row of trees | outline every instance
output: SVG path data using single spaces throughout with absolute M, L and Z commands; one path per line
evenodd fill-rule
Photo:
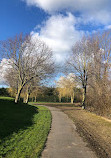
M 65 65 L 67 68 L 67 72 L 71 74 L 67 76 L 61 77 L 56 83 L 56 92 L 59 96 L 60 102 L 62 97 L 71 98 L 71 102 L 73 103 L 76 92 L 78 86 L 82 95 L 82 104 L 83 110 L 86 106 L 86 104 L 89 105 L 95 109 L 102 112 L 106 111 L 110 108 L 111 100 L 111 30 L 102 32 L 94 34 L 88 37 L 84 37 L 73 46 L 72 51 Z M 44 82 L 47 77 L 51 77 L 55 69 L 52 51 L 48 48 L 46 44 L 39 39 L 34 39 L 30 36 L 25 36 L 25 38 L 22 34 L 12 39 L 7 40 L 0 43 L 1 47 L 1 51 L 5 58 L 7 58 L 8 66 L 7 72 L 4 76 L 9 85 L 13 88 L 16 92 L 15 102 L 18 102 L 21 94 L 24 98 L 24 102 L 27 103 L 29 95 L 37 97 L 38 90 L 40 93 L 40 85 Z
M 28 100 L 32 102 L 55 102 L 55 103 L 57 102 L 68 103 L 72 102 L 70 94 L 69 97 L 67 94 L 66 96 L 64 95 L 61 96 L 61 100 L 59 97 L 60 94 L 59 93 L 58 88 L 52 87 L 40 86 L 38 87 L 37 87 L 32 91 L 31 92 L 29 95 L 29 96 Z M 0 88 L 0 96 L 4 96 L 13 97 L 13 99 L 16 95 L 16 89 L 12 88 Z M 72 101 L 76 102 L 80 102 L 81 100 L 82 93 L 80 88 L 76 88 L 74 91 L 74 100 Z M 24 103 L 27 95 L 27 94 L 23 89 L 20 96 L 21 98 L 21 102 L 23 99 Z

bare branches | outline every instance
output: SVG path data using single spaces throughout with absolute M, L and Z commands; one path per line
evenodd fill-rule
M 20 34 L 20 35 L 6 41 L 2 41 L 1 44 L 2 55 L 3 53 L 5 56 L 5 58 L 9 59 L 9 65 L 11 65 L 11 68 L 9 73 L 8 71 L 6 77 L 9 82 L 10 86 L 13 86 L 12 81 L 9 80 L 12 78 L 11 75 L 13 76 L 15 83 L 15 87 L 17 87 L 18 91 L 18 97 L 16 98 L 16 102 L 17 102 L 21 92 L 24 86 L 28 84 L 34 79 L 35 79 L 36 77 L 37 81 L 41 79 L 42 80 L 53 73 L 54 71 L 54 64 L 52 56 L 52 52 L 46 45 L 46 44 L 38 39 L 32 39 L 31 36 L 25 36 L 24 38 L 22 34 Z
M 77 42 L 74 46 L 72 50 L 72 54 L 71 55 L 67 62 L 67 64 L 70 68 L 72 73 L 73 72 L 76 75 L 77 79 L 81 84 L 83 88 L 83 103 L 85 106 L 86 94 L 88 95 L 87 90 L 91 92 L 92 92 L 92 96 L 95 96 L 96 99 L 98 95 L 98 99 L 101 95 L 101 100 L 106 97 L 107 98 L 109 98 L 108 95 L 110 96 L 108 85 L 111 81 L 111 75 L 110 77 L 111 71 L 111 30 L 109 30 L 101 33 L 97 33 L 92 36 L 85 38 L 84 36 L 83 39 Z M 90 95 L 90 98 L 93 98 L 93 102 L 94 100 L 94 98 L 92 97 Z M 107 107 L 109 106 L 106 106 L 106 103 L 104 103 L 106 108 Z

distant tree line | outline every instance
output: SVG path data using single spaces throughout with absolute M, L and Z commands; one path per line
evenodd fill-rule
M 45 86 L 41 87 L 43 86 L 39 87 L 40 88 L 36 89 L 36 93 L 34 90 L 29 96 L 28 101 L 33 102 L 58 102 L 65 103 L 69 103 L 71 102 L 71 98 L 69 97 L 62 96 L 61 99 L 61 100 L 60 102 L 59 96 L 58 89 L 57 89 L 53 87 L 43 87 Z M 16 94 L 16 90 L 15 90 L 12 88 L 0 88 L 0 96 L 12 97 L 15 98 Z M 82 92 L 80 95 L 80 91 L 82 90 L 78 89 L 76 90 L 79 91 L 75 93 L 74 103 L 75 102 L 81 102 L 81 96 Z M 24 100 L 24 94 L 26 93 L 22 92 L 21 95 L 21 100 Z
M 9 92 L 8 94 L 8 89 L 6 88 L 0 88 L 0 96 L 10 96 Z

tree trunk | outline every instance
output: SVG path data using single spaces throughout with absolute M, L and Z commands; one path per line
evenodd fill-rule
M 59 102 L 61 102 L 61 95 L 59 95 Z
M 17 103 L 20 95 L 20 92 L 17 92 L 15 99 L 15 103 Z
M 34 102 L 36 102 L 36 95 L 34 98 Z
M 85 106 L 86 96 L 86 87 L 87 86 L 83 87 L 83 96 L 82 105 L 82 109 L 85 109 L 86 104 Z
M 26 102 L 24 103 L 28 103 L 29 95 L 27 92 L 26 98 Z
M 85 106 L 86 96 L 86 92 L 87 80 L 88 78 L 86 77 L 88 77 L 86 73 L 86 70 L 84 68 L 84 76 L 83 89 L 83 96 L 82 105 L 82 109 L 85 109 L 86 104 Z
M 71 96 L 71 102 L 73 105 L 74 101 L 74 92 Z
M 71 102 L 73 105 L 73 97 L 71 95 Z
M 29 95 L 27 92 L 26 97 L 24 97 L 24 101 L 23 102 L 27 104 L 28 103 Z
M 26 103 L 28 103 L 29 97 L 29 93 L 27 93 L 27 97 L 26 100 L 27 98 Z
M 20 97 L 20 96 L 22 89 L 23 88 L 19 88 L 15 98 L 15 103 L 17 103 Z

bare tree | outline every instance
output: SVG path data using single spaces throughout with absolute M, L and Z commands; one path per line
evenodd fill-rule
M 54 64 L 53 59 L 52 52 L 46 45 L 46 44 L 39 39 L 34 39 L 30 36 L 26 36 L 24 37 L 21 33 L 20 35 L 13 38 L 5 41 L 1 41 L 1 50 L 5 57 L 9 59 L 8 62 L 11 67 L 10 71 L 7 71 L 7 76 L 9 84 L 11 85 L 10 79 L 10 75 L 12 79 L 13 78 L 15 86 L 16 86 L 17 90 L 15 101 L 17 103 L 20 97 L 21 92 L 24 87 L 25 86 L 29 84 L 32 80 L 36 78 L 37 80 L 44 79 L 48 76 L 54 72 Z
M 97 33 L 87 38 L 83 37 L 82 40 L 78 41 L 74 46 L 72 50 L 72 53 L 67 62 L 69 68 L 70 66 L 70 71 L 76 74 L 77 80 L 81 83 L 83 90 L 83 98 L 82 105 L 83 109 L 85 108 L 86 96 L 87 91 L 88 89 L 88 93 L 87 95 L 89 99 L 89 100 L 93 100 L 93 103 L 94 104 L 95 104 L 98 109 L 108 109 L 108 103 L 107 103 L 109 99 L 110 93 L 109 94 L 110 89 L 108 85 L 110 85 L 110 80 L 111 60 L 111 30 L 108 30 L 108 31 Z M 89 98 L 89 94 L 91 94 L 90 96 Z M 100 102 L 101 99 L 101 104 Z M 96 100 L 96 103 L 94 103 L 95 102 Z M 99 107 L 97 106 L 100 105 Z
M 99 51 L 94 51 L 93 54 L 93 61 L 91 67 L 91 71 L 92 75 L 88 82 L 88 85 L 89 83 L 90 87 L 88 87 L 88 98 L 87 103 L 93 107 L 96 111 L 96 112 L 98 111 L 99 115 L 101 112 L 102 116 L 106 111 L 107 114 L 110 108 L 111 100 L 110 90 L 111 90 L 110 86 L 111 80 L 110 76 L 111 72 L 110 73 L 111 67 L 111 30 L 108 30 L 101 33 L 97 33 L 93 35 L 92 39 L 93 43 L 95 43 L 97 48 L 97 44 L 99 48 Z M 95 48 L 95 45 L 92 46 Z
M 93 60 L 93 52 L 94 52 L 96 48 L 98 52 L 99 48 L 97 47 L 93 47 L 93 45 L 92 41 L 88 38 L 83 37 L 82 40 L 78 41 L 74 46 L 72 50 L 72 53 L 67 61 L 68 68 L 69 66 L 71 71 L 72 72 L 76 75 L 77 81 L 79 81 L 81 83 L 83 90 L 83 95 L 82 108 L 85 109 L 86 94 L 88 82 L 88 80 L 91 76 L 91 72 L 90 70 L 91 64 Z

